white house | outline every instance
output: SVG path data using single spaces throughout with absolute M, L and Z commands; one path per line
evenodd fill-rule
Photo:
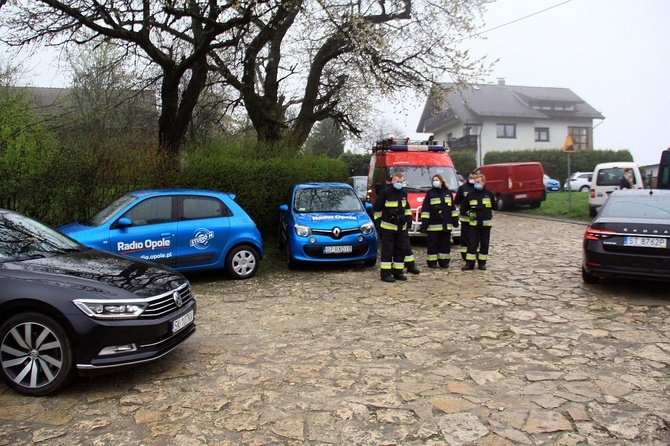
M 442 83 L 433 88 L 425 105 L 417 129 L 417 133 L 432 133 L 435 141 L 449 145 L 452 151 L 475 150 L 477 164 L 482 164 L 485 153 L 492 151 L 563 148 L 568 134 L 572 139 L 576 150 L 593 149 L 593 121 L 605 119 L 602 115 L 582 99 L 566 88 L 512 86 L 506 84 L 504 79 L 499 79 L 497 84 L 474 85 L 463 87 L 449 83 Z

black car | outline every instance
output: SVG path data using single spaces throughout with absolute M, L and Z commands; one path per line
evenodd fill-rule
M 194 333 L 196 304 L 188 281 L 179 273 L 159 265 L 90 249 L 45 225 L 15 212 L 0 209 L 0 374 L 9 387 L 23 394 L 35 396 L 45 395 L 64 387 L 76 373 L 84 374 L 137 364 L 157 359 L 169 353 Z
M 607 199 L 585 233 L 583 244 L 582 276 L 585 283 L 595 283 L 601 278 L 618 277 L 670 281 L 670 190 L 615 190 Z

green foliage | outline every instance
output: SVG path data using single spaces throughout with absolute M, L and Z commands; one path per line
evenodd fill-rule
M 541 162 L 545 173 L 552 178 L 556 179 L 562 184 L 568 177 L 568 155 L 558 148 L 551 150 L 532 150 L 510 151 L 495 151 L 487 152 L 484 157 L 484 164 L 492 164 L 512 162 L 523 162 L 534 161 Z M 632 154 L 627 150 L 580 150 L 575 153 L 569 154 L 570 158 L 570 172 L 585 171 L 593 171 L 597 164 L 606 162 L 625 161 L 633 161 Z
M 277 156 L 263 159 L 254 159 L 240 152 L 239 142 L 232 141 L 229 145 L 203 148 L 193 147 L 186 151 L 183 158 L 184 167 L 176 186 L 180 187 L 210 189 L 236 193 L 236 199 L 255 221 L 264 236 L 275 235 L 278 223 L 278 206 L 287 201 L 287 196 L 290 186 L 296 183 L 319 181 L 329 181 L 346 182 L 348 175 L 347 165 L 341 161 L 321 156 L 306 155 L 294 157 Z
M 347 165 L 350 176 L 367 176 L 369 171 L 371 155 L 370 153 L 362 154 L 354 154 L 350 152 L 344 152 L 338 159 Z
M 339 129 L 333 119 L 326 119 L 315 124 L 310 135 L 305 144 L 306 151 L 315 155 L 325 155 L 331 158 L 337 158 L 344 152 L 345 138 L 344 134 Z
M 450 156 L 455 166 L 457 171 L 465 177 L 472 171 L 477 167 L 475 151 L 462 151 L 454 152 L 450 152 Z
M 547 197 L 538 208 L 532 208 L 525 206 L 516 207 L 512 212 L 524 214 L 572 219 L 583 221 L 590 221 L 588 202 L 589 193 L 583 192 L 566 192 L 556 193 L 547 193 Z

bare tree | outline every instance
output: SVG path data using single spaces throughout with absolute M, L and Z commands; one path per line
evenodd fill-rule
M 200 95 L 207 84 L 210 70 L 215 69 L 222 81 L 238 92 L 232 103 L 245 108 L 261 142 L 286 141 L 298 150 L 305 141 L 314 123 L 330 118 L 345 132 L 356 135 L 361 132 L 358 122 L 371 95 L 388 95 L 406 89 L 428 92 L 433 83 L 447 76 L 454 82 L 474 80 L 486 69 L 477 61 L 470 61 L 468 54 L 455 49 L 454 43 L 471 33 L 482 10 L 482 0 L 244 0 L 237 1 L 193 0 L 108 0 L 104 2 L 80 0 L 34 0 L 6 4 L 0 19 L 7 30 L 4 41 L 14 45 L 40 44 L 67 45 L 106 39 L 124 47 L 128 56 L 136 62 L 147 87 L 160 83 L 159 140 L 169 153 L 177 153 Z

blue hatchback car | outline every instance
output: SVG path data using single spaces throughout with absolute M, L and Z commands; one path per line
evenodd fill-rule
M 299 262 L 342 262 L 363 261 L 370 266 L 375 265 L 377 258 L 378 240 L 376 230 L 368 212 L 372 205 L 365 205 L 351 186 L 343 183 L 305 183 L 291 186 L 289 204 L 283 204 L 279 207 L 280 219 L 279 237 L 281 245 L 286 249 L 288 265 L 291 270 Z
M 543 179 L 545 186 L 547 192 L 559 192 L 561 191 L 561 187 L 560 183 L 556 180 L 551 178 L 547 175 L 545 174 Z
M 72 223 L 58 229 L 62 232 L 87 246 L 114 253 L 156 262 L 184 272 L 197 270 L 224 269 L 235 279 L 251 278 L 257 271 L 263 254 L 261 234 L 253 221 L 235 200 L 235 194 L 212 191 L 180 189 L 134 191 L 120 198 L 101 211 L 87 223 Z

